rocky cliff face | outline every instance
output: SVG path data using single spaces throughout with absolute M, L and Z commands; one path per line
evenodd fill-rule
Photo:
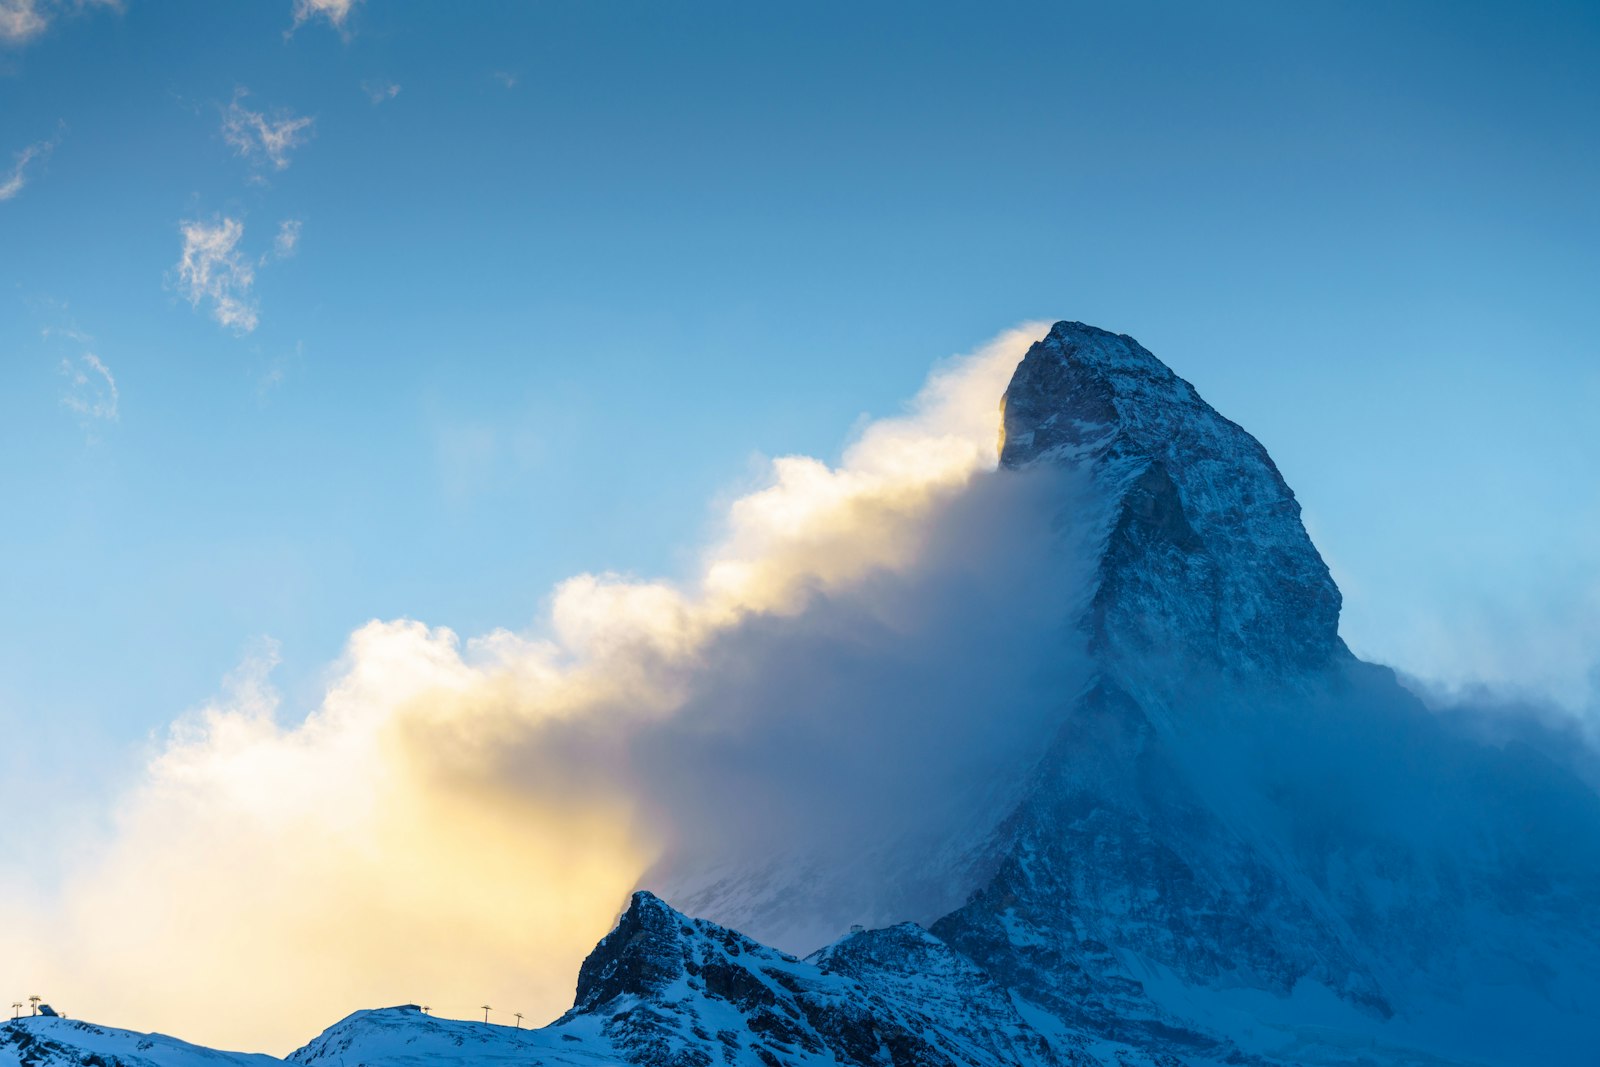
M 1084 619 L 1099 670 L 1095 686 L 1072 706 L 1008 827 L 1005 858 L 967 905 L 932 925 L 934 932 L 1007 988 L 1090 1033 L 1127 1035 L 1180 1056 L 1240 1056 L 1238 1021 L 1200 1007 L 1263 991 L 1284 1007 L 1313 989 L 1332 994 L 1347 1032 L 1396 1036 L 1457 1054 L 1520 1062 L 1535 1034 L 1573 1036 L 1576 1016 L 1560 1008 L 1518 1028 L 1471 1017 L 1464 988 L 1500 983 L 1563 989 L 1544 1006 L 1596 989 L 1597 969 L 1566 949 L 1550 949 L 1563 937 L 1600 947 L 1600 806 L 1594 794 L 1528 751 L 1502 751 L 1456 735 L 1382 670 L 1354 660 L 1336 633 L 1341 597 L 1300 521 L 1298 503 L 1263 448 L 1134 341 L 1077 323 L 1059 323 L 1027 353 L 1003 400 L 1002 469 L 1056 465 L 1088 472 L 1099 492 L 1101 537 L 1098 590 Z M 1562 835 L 1530 850 L 1528 833 Z
M 1298 503 L 1262 446 L 1135 341 L 1078 323 L 1059 323 L 1027 353 L 1003 400 L 1002 469 L 1023 470 L 1046 464 L 1085 470 L 1098 490 L 1102 534 L 1097 593 L 1084 620 L 1100 673 L 1094 687 L 1069 710 L 1031 790 L 1009 825 L 1010 849 L 989 883 L 933 929 L 1008 986 L 1080 1025 L 1109 1032 L 1137 1028 L 1193 1051 L 1218 1052 L 1218 1040 L 1186 1026 L 1146 996 L 1139 975 L 1153 964 L 1186 985 L 1250 987 L 1285 995 L 1307 977 L 1381 1017 L 1391 1009 L 1336 915 L 1283 866 L 1281 857 L 1213 805 L 1182 750 L 1202 735 L 1351 661 L 1337 631 L 1340 595 L 1300 521 Z
M 1090 470 L 1106 507 L 1100 587 L 1089 622 L 1098 652 L 1108 660 L 1185 667 L 1208 665 L 1230 672 L 1310 670 L 1348 656 L 1337 632 L 1341 598 L 1327 568 L 1301 524 L 1299 504 L 1265 450 L 1250 434 L 1209 407 L 1192 387 L 1132 339 L 1074 322 L 1061 322 L 1029 350 L 1005 393 L 1002 408 L 1001 468 L 1017 470 L 1044 463 Z
M 574 1009 L 552 1026 L 556 1030 L 600 1020 L 600 1033 L 628 1062 L 659 1067 L 704 1067 L 716 1063 L 895 1065 L 899 1067 L 930 1067 L 958 1062 L 915 1032 L 897 1012 L 849 977 L 829 974 L 718 925 L 685 917 L 643 891 L 581 967 Z

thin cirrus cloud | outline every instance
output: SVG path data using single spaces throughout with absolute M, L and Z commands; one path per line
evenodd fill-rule
M 62 12 L 76 13 L 92 7 L 120 8 L 121 0 L 0 0 L 0 45 L 21 46 L 29 43 L 44 33 Z
M 295 0 L 293 11 L 293 21 L 289 34 L 309 21 L 319 18 L 326 20 L 333 28 L 343 33 L 349 16 L 360 0 Z
M 75 359 L 65 357 L 60 364 L 61 373 L 68 379 L 68 389 L 62 400 L 63 405 L 86 419 L 114 422 L 119 419 L 119 393 L 116 381 L 109 367 L 93 352 L 85 352 Z
M 11 44 L 25 43 L 42 34 L 49 24 L 49 19 L 35 0 L 0 0 L 0 42 Z
M 9 170 L 0 173 L 0 202 L 11 200 L 21 193 L 30 180 L 34 168 L 51 154 L 60 140 L 60 133 L 54 138 L 28 145 L 15 155 L 13 164 Z
M 301 220 L 290 218 L 279 223 L 270 252 L 257 256 L 248 255 L 243 246 L 245 227 L 242 219 L 222 215 L 211 220 L 193 219 L 181 222 L 182 251 L 176 269 L 176 289 L 196 310 L 204 303 L 219 324 L 239 334 L 251 333 L 259 323 L 259 309 L 253 292 L 257 267 L 292 257 L 297 251 L 303 224 Z
M 45 340 L 71 346 L 77 353 L 62 356 L 59 363 L 59 372 L 68 382 L 61 399 L 62 406 L 80 416 L 86 426 L 94 422 L 116 422 L 119 418 L 119 389 L 111 369 L 92 349 L 95 339 L 70 323 L 44 327 L 40 334 Z M 46 304 L 64 313 L 66 306 L 45 299 Z
M 178 289 L 196 309 L 203 303 L 209 306 L 213 318 L 223 326 L 242 334 L 254 330 L 260 318 L 251 291 L 255 278 L 253 265 L 239 247 L 244 234 L 244 221 L 228 216 L 213 221 L 187 220 L 180 224 L 183 246 L 177 269 Z
M 298 219 L 286 219 L 281 222 L 274 240 L 273 257 L 280 260 L 292 257 L 297 250 L 300 238 L 303 222 Z
M 369 81 L 361 83 L 363 90 L 374 105 L 378 105 L 393 99 L 398 96 L 402 88 L 398 83 L 383 81 Z
M 268 166 L 278 172 L 289 167 L 291 152 L 306 142 L 311 135 L 315 120 L 309 116 L 295 116 L 281 110 L 272 115 L 247 108 L 242 101 L 248 96 L 247 90 L 239 89 L 224 112 L 222 130 L 223 138 L 239 156 L 256 166 Z

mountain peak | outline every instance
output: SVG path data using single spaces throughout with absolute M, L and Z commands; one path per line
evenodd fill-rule
M 653 1067 L 707 1067 L 714 1063 L 759 1063 L 771 1067 L 821 1067 L 825 1064 L 861 1067 L 997 1067 L 1018 1062 L 1056 1063 L 1046 1044 L 1014 1013 L 991 1009 L 998 1022 L 955 1025 L 927 1015 L 915 992 L 889 981 L 885 996 L 855 977 L 852 971 L 873 972 L 867 965 L 833 971 L 767 947 L 738 932 L 706 920 L 686 917 L 649 892 L 639 891 L 612 930 L 582 965 L 575 1007 L 545 1031 L 586 1055 L 605 1050 L 617 1061 Z M 1041 1051 L 1032 1062 L 1009 1054 L 1017 1033 L 1027 1034 Z M 954 1014 L 964 1003 L 957 990 L 946 1007 Z M 984 987 L 1008 1009 L 1003 993 Z
M 1088 622 L 1096 652 L 1118 663 L 1154 656 L 1236 673 L 1314 669 L 1349 657 L 1338 634 L 1339 591 L 1301 523 L 1299 503 L 1258 440 L 1207 404 L 1193 387 L 1132 338 L 1076 322 L 1061 322 L 1028 350 L 1004 395 L 1000 466 L 1018 470 L 1043 464 L 1087 470 L 1105 510 L 1098 518 L 1104 540 L 1099 589 Z
M 596 947 L 580 968 L 574 1010 L 594 1010 L 622 996 L 648 996 L 667 986 L 681 975 L 685 953 L 679 944 L 682 938 L 693 933 L 693 922 L 649 891 L 639 890 L 632 895 L 629 906 L 621 915 L 616 926 Z

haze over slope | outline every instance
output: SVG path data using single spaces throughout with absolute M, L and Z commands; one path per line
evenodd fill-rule
M 483 1001 L 550 1018 L 570 1004 L 572 975 L 658 853 L 711 841 L 872 844 L 840 832 L 869 826 L 889 840 L 924 834 L 1038 748 L 1041 720 L 1025 711 L 1073 686 L 1071 661 L 1038 662 L 1028 648 L 1084 585 L 1081 562 L 1037 518 L 1060 504 L 1060 476 L 998 486 L 982 476 L 994 467 L 997 401 L 1022 352 L 1043 327 L 1022 327 L 935 371 L 904 416 L 867 424 L 834 467 L 804 456 L 774 460 L 769 485 L 734 501 L 697 574 L 683 583 L 583 574 L 554 590 L 546 632 L 467 638 L 411 620 L 375 621 L 355 632 L 318 708 L 283 708 L 271 684 L 272 648 L 242 665 L 218 700 L 178 722 L 141 781 L 120 800 L 107 838 L 59 842 L 66 877 L 55 885 L 12 867 L 0 871 L 7 906 L 38 918 L 2 966 L 8 983 L 43 991 L 74 1015 L 144 1030 L 169 1029 L 202 1043 L 286 1051 L 326 1024 L 330 1006 L 428 1000 L 441 1012 L 470 1016 Z

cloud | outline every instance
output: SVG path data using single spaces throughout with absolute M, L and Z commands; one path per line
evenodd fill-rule
M 192 220 L 180 223 L 183 246 L 177 269 L 180 293 L 197 309 L 203 301 L 210 305 L 213 317 L 222 325 L 242 334 L 252 331 L 258 325 L 258 312 L 250 293 L 254 280 L 254 271 L 249 260 L 238 247 L 244 232 L 243 221 L 225 217 L 212 222 Z
M 0 0 L 0 45 L 21 46 L 29 43 L 43 34 L 61 13 L 76 14 L 93 7 L 121 9 L 121 0 Z
M 334 28 L 344 34 L 347 19 L 360 0 L 295 0 L 293 8 L 293 22 L 290 33 L 314 18 L 323 18 Z
M 37 0 L 0 0 L 0 42 L 11 44 L 25 43 L 42 34 L 49 24 L 49 20 Z
M 238 154 L 255 166 L 270 165 L 273 170 L 281 171 L 289 167 L 289 152 L 308 141 L 315 119 L 309 116 L 293 116 L 282 110 L 270 117 L 264 113 L 250 110 L 241 103 L 248 93 L 241 89 L 235 95 L 223 115 L 222 133 L 225 140 Z
M 509 90 L 515 88 L 519 81 L 519 75 L 514 72 L 502 71 L 497 71 L 493 73 L 492 77 L 505 88 Z
M 259 323 L 259 312 L 251 291 L 255 281 L 255 268 L 293 257 L 297 253 L 303 225 L 302 220 L 290 218 L 281 221 L 274 236 L 271 250 L 256 257 L 248 256 L 241 247 L 244 234 L 244 221 L 231 217 L 221 217 L 211 221 L 189 220 L 179 223 L 184 246 L 176 269 L 179 292 L 197 309 L 203 301 L 210 305 L 212 316 L 221 324 L 241 334 L 252 332 Z
M 303 341 L 297 341 L 292 348 L 285 352 L 281 352 L 270 359 L 257 379 L 256 388 L 256 395 L 258 403 L 265 405 L 277 389 L 281 387 L 288 377 L 291 365 L 298 365 L 304 361 L 305 347 Z
M 1475 700 L 1490 692 L 1513 704 L 1545 699 L 1571 717 L 1591 719 L 1594 730 L 1600 730 L 1600 569 L 1573 558 L 1556 573 L 1505 568 L 1509 575 L 1443 571 L 1445 579 L 1421 579 L 1410 597 L 1387 603 L 1382 613 L 1373 610 L 1370 597 L 1356 605 L 1362 616 L 1343 625 L 1353 650 L 1365 658 L 1389 664 L 1416 680 L 1440 701 L 1452 693 Z
M 398 96 L 401 91 L 401 86 L 397 83 L 381 81 L 374 82 L 362 82 L 362 88 L 374 105 L 380 104 L 393 99 Z
M 280 260 L 292 257 L 297 250 L 302 228 L 302 220 L 294 219 L 289 219 L 281 221 L 274 241 L 273 256 Z
M 87 430 L 97 423 L 119 421 L 119 389 L 112 371 L 92 349 L 95 339 L 66 318 L 67 304 L 44 298 L 38 302 L 52 312 L 60 321 L 41 329 L 41 337 L 47 342 L 54 342 L 60 348 L 70 348 L 72 352 L 59 358 L 58 371 L 68 382 L 61 399 L 62 406 L 79 415 Z M 95 440 L 91 431 L 90 440 Z
M 734 501 L 699 565 L 681 582 L 586 573 L 555 588 L 544 624 L 532 634 L 495 631 L 469 640 L 413 620 L 372 621 L 355 632 L 315 707 L 291 714 L 270 682 L 277 651 L 265 644 L 246 658 L 217 699 L 179 721 L 135 788 L 119 800 L 110 837 L 81 848 L 64 883 L 11 903 L 38 916 L 7 946 L 19 983 L 51 989 L 79 1016 L 231 1045 L 288 1049 L 353 1007 L 424 998 L 443 1014 L 467 1014 L 483 1000 L 550 1017 L 567 1005 L 576 967 L 646 870 L 668 875 L 673 856 L 725 857 L 725 851 L 783 839 L 805 856 L 862 844 L 891 860 L 956 807 L 991 818 L 999 800 L 974 792 L 1032 749 L 1071 682 L 1073 640 L 1064 623 L 1084 593 L 1082 568 L 1054 531 L 1072 488 L 994 471 L 998 397 L 1035 330 L 1021 329 L 935 371 L 906 415 L 869 423 L 834 466 L 803 456 L 773 460 L 767 485 Z M 196 242 L 226 259 L 239 239 L 224 220 Z M 929 886 L 909 885 L 896 907 L 930 906 Z M 860 886 L 834 886 L 829 905 L 856 908 Z
M 0 172 L 0 202 L 12 199 L 18 195 L 28 183 L 31 168 L 49 156 L 58 144 L 62 135 L 58 133 L 56 137 L 27 146 L 15 155 L 13 165 L 8 172 Z
M 69 385 L 62 402 L 69 409 L 88 419 L 117 422 L 119 415 L 118 407 L 119 395 L 116 381 L 109 368 L 93 352 L 86 352 L 75 359 L 65 358 L 60 362 L 61 373 L 68 379 Z

